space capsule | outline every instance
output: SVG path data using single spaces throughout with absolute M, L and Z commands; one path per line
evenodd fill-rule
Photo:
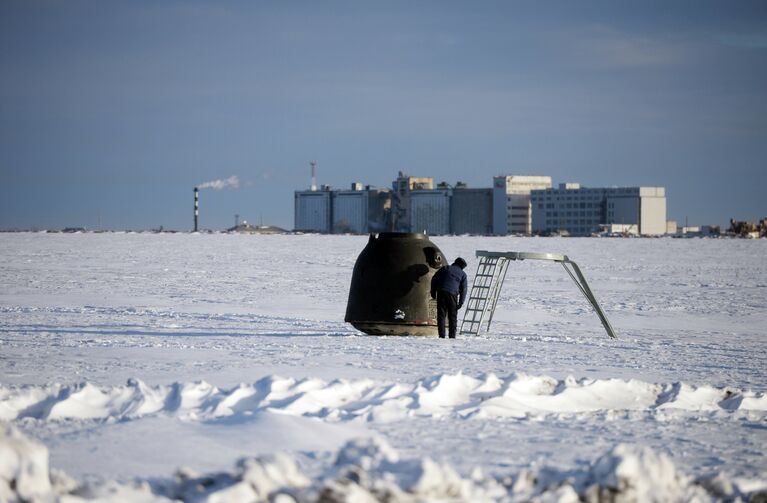
M 403 335 L 436 336 L 436 302 L 430 298 L 430 283 L 435 272 L 446 263 L 445 257 L 436 245 L 425 234 L 389 232 L 371 235 L 367 244 L 358 257 L 354 267 L 350 288 L 345 320 L 361 331 L 371 335 Z

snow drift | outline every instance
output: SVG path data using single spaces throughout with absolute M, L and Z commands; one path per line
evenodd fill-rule
M 161 413 L 193 420 L 203 420 L 268 411 L 297 416 L 317 417 L 330 421 L 348 421 L 388 422 L 414 417 L 498 418 L 503 417 L 545 417 L 552 414 L 566 415 L 615 411 L 637 411 L 652 414 L 718 412 L 744 412 L 762 414 L 767 410 L 767 395 L 747 390 L 688 385 L 684 383 L 656 384 L 636 380 L 567 378 L 559 380 L 546 376 L 515 374 L 504 377 L 488 374 L 477 378 L 459 373 L 433 376 L 411 383 L 386 383 L 367 379 L 355 380 L 338 379 L 330 381 L 314 378 L 299 379 L 267 376 L 252 384 L 241 384 L 233 388 L 221 389 L 203 381 L 152 386 L 133 378 L 124 386 L 100 387 L 88 382 L 75 385 L 24 386 L 18 387 L 0 385 L 0 419 L 8 421 L 29 418 L 44 420 L 64 420 L 75 419 L 112 420 L 131 419 Z
M 240 460 L 231 471 L 205 474 L 180 469 L 171 480 L 136 481 L 130 485 L 113 482 L 79 483 L 61 473 L 49 472 L 47 447 L 26 437 L 12 427 L 5 426 L 0 432 L 0 500 L 5 501 L 99 501 L 145 502 L 174 500 L 215 502 L 232 501 L 328 502 L 339 501 L 375 502 L 458 501 L 558 501 L 563 502 L 644 501 L 711 501 L 715 499 L 754 499 L 767 496 L 765 487 L 746 493 L 734 482 L 722 476 L 697 481 L 677 470 L 669 458 L 646 447 L 621 443 L 586 467 L 565 471 L 546 469 L 494 476 L 484 474 L 477 468 L 464 477 L 447 464 L 437 462 L 427 457 L 404 459 L 381 438 L 351 441 L 338 451 L 334 462 L 315 478 L 307 477 L 292 457 L 281 453 Z

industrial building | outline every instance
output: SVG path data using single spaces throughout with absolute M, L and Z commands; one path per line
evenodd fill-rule
M 350 191 L 332 191 L 332 233 L 354 233 L 359 234 L 388 231 L 390 227 L 391 203 L 391 192 L 386 189 L 376 189 L 369 186 L 363 187 L 361 183 L 353 183 Z
M 363 190 L 358 184 L 352 184 L 352 190 L 346 191 L 332 191 L 332 205 L 331 228 L 333 233 L 363 233 L 367 232 L 368 213 L 368 200 L 369 196 L 368 191 Z
M 326 233 L 353 233 L 362 234 L 370 232 L 383 232 L 391 229 L 391 192 L 387 189 L 377 189 L 357 183 L 353 183 L 350 190 L 333 190 L 328 186 L 323 186 L 318 190 L 295 191 L 294 196 L 295 203 L 294 226 L 295 231 Z
M 430 235 L 442 235 L 451 234 L 450 218 L 451 194 L 452 190 L 448 188 L 439 188 L 441 189 L 423 190 L 413 190 L 409 192 L 409 207 L 408 212 L 410 217 L 409 232 L 424 232 Z
M 324 190 L 320 190 L 296 191 L 294 201 L 295 212 L 294 215 L 294 229 L 298 231 L 326 233 L 330 232 L 331 226 L 332 202 L 332 193 L 326 186 Z
M 452 192 L 450 207 L 450 228 L 452 234 L 463 234 L 486 235 L 493 234 L 493 188 L 480 188 L 470 189 L 456 184 L 456 188 Z
M 476 234 L 487 235 L 493 232 L 493 190 L 488 188 L 469 189 L 465 183 L 458 181 L 453 187 L 442 181 L 435 189 L 432 177 L 413 177 L 400 172 L 392 185 L 393 190 L 392 205 L 395 217 L 393 229 L 402 232 L 425 232 L 431 235 L 460 234 Z
M 563 234 L 577 236 L 585 236 L 602 231 L 644 235 L 661 235 L 667 232 L 665 187 L 655 187 L 587 188 L 575 183 L 560 184 L 557 189 L 531 190 L 532 218 L 532 232 L 538 234 Z
M 516 234 L 530 234 L 532 230 L 532 211 L 530 195 L 532 190 L 549 189 L 553 184 L 550 176 L 532 176 L 506 175 L 504 176 L 494 176 L 493 181 L 493 234 L 499 235 Z
M 469 189 L 463 182 L 457 182 L 454 187 L 442 182 L 435 189 L 433 178 L 410 176 L 400 171 L 392 184 L 392 190 L 363 188 L 362 184 L 354 183 L 350 190 L 333 190 L 324 185 L 317 191 L 314 170 L 316 165 L 312 162 L 312 185 L 310 190 L 295 192 L 295 229 L 299 231 L 330 233 L 361 233 L 391 231 L 406 232 L 425 232 L 431 235 L 460 234 L 477 234 L 481 235 L 514 233 L 529 234 L 531 230 L 530 191 L 535 188 L 547 188 L 551 186 L 551 178 L 546 176 L 502 176 L 494 178 L 494 188 Z
M 325 233 L 425 232 L 431 235 L 461 234 L 494 235 L 523 234 L 556 234 L 582 236 L 598 233 L 641 235 L 661 235 L 667 233 L 665 188 L 658 187 L 587 188 L 575 183 L 564 183 L 553 189 L 551 176 L 506 175 L 493 177 L 493 188 L 468 189 L 461 181 L 452 186 L 442 182 L 435 189 L 432 177 L 415 177 L 399 172 L 390 190 L 373 188 L 354 182 L 349 190 L 334 190 L 324 185 L 317 191 L 314 175 L 311 190 L 295 191 L 295 230 Z
M 400 232 L 411 232 L 413 222 L 411 214 L 411 193 L 414 191 L 427 191 L 433 189 L 433 178 L 429 177 L 415 177 L 407 175 L 400 171 L 397 178 L 392 183 L 392 230 Z

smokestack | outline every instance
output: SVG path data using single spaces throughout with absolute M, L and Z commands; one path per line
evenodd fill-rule
M 316 166 L 317 162 L 316 161 L 312 161 L 310 162 L 311 170 L 311 185 L 310 190 L 312 191 L 316 191 L 317 189 L 316 174 Z
M 198 232 L 198 225 L 199 205 L 199 192 L 198 187 L 194 187 L 194 232 Z

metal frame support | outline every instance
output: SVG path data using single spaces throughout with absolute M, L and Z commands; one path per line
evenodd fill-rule
M 509 260 L 538 260 L 551 261 L 560 263 L 595 311 L 610 338 L 617 339 L 615 332 L 588 284 L 578 265 L 565 255 L 545 253 L 515 252 L 496 252 L 481 250 L 476 250 L 476 257 L 480 258 L 477 271 L 478 276 L 482 267 L 483 277 L 487 275 L 485 272 L 487 259 L 493 262 L 493 272 L 489 286 L 486 280 L 482 282 L 482 286 L 478 286 L 476 275 L 465 313 L 460 333 L 477 335 L 482 325 L 486 323 L 486 330 L 489 331 L 490 324 L 495 310 L 502 285 L 505 278 Z M 468 324 L 468 329 L 463 328 Z

